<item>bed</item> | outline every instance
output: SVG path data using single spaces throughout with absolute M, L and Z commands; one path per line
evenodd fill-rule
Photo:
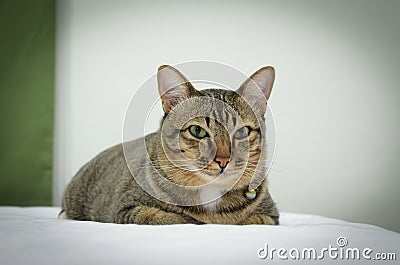
M 0 207 L 0 264 L 7 264 L 148 264 L 233 264 L 303 264 L 307 262 L 322 264 L 338 264 L 347 261 L 357 264 L 367 264 L 374 263 L 374 259 L 386 259 L 386 264 L 398 264 L 400 245 L 400 234 L 373 225 L 354 223 L 319 216 L 288 213 L 281 213 L 281 226 L 263 226 L 255 225 L 243 226 L 221 225 L 181 225 L 159 226 L 124 225 L 57 219 L 59 207 Z M 357 251 L 361 255 L 357 260 Z

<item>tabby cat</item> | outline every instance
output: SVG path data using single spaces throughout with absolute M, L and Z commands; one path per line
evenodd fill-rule
M 112 147 L 102 152 L 81 168 L 68 185 L 63 198 L 60 218 L 127 224 L 129 223 L 154 225 L 169 224 L 260 224 L 275 225 L 279 224 L 279 213 L 267 189 L 266 141 L 265 132 L 266 128 L 264 115 L 267 109 L 267 101 L 270 95 L 275 77 L 275 70 L 271 67 L 264 67 L 257 71 L 236 90 L 212 89 L 197 90 L 179 71 L 168 65 L 159 67 L 157 75 L 158 86 L 163 108 L 165 114 L 159 130 L 139 139 Z M 259 180 L 259 184 L 253 189 L 249 186 L 253 180 Z

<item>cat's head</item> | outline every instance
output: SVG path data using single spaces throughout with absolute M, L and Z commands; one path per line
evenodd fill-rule
M 264 115 L 267 109 L 267 104 L 272 88 L 275 76 L 275 70 L 271 67 L 263 67 L 251 76 L 236 90 L 214 89 L 196 90 L 192 84 L 177 70 L 170 66 L 160 66 L 158 73 L 158 86 L 165 115 L 161 123 L 162 143 L 165 155 L 164 166 L 164 171 L 169 179 L 178 184 L 186 186 L 198 186 L 210 183 L 221 188 L 232 187 L 235 182 L 235 187 L 243 187 L 249 184 L 257 168 L 262 170 L 265 165 L 266 152 L 265 147 L 265 122 Z

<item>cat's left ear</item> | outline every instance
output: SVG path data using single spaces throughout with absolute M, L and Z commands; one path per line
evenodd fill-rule
M 186 78 L 183 74 L 173 67 L 168 65 L 164 65 L 159 67 L 157 75 L 158 87 L 159 93 L 161 97 L 163 108 L 165 113 L 169 113 L 175 106 L 184 100 L 189 98 L 198 94 L 198 92 Z
M 254 107 L 258 110 L 265 114 L 266 109 L 266 105 L 271 93 L 273 85 L 275 78 L 275 72 L 274 67 L 268 66 L 262 68 L 257 71 L 246 80 L 240 87 L 236 92 L 243 97 Z

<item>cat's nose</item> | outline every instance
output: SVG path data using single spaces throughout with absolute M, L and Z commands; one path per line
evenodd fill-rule
M 225 168 L 227 165 L 230 159 L 229 157 L 216 157 L 215 160 L 219 165 L 221 168 Z

